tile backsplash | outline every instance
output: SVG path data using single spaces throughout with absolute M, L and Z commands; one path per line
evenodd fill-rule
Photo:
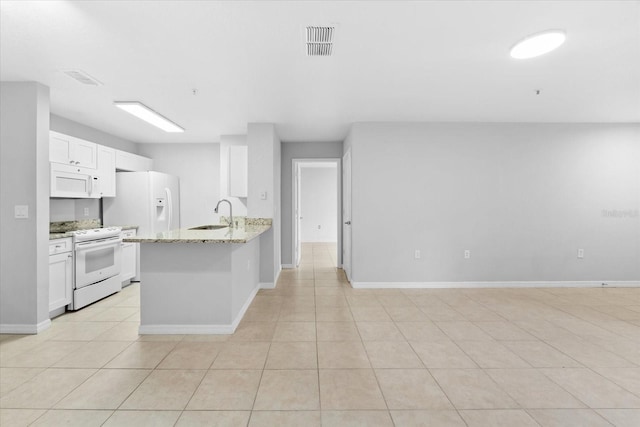
M 50 233 L 64 233 L 70 231 L 81 230 L 86 229 L 101 228 L 101 221 L 98 219 L 90 219 L 88 220 L 66 221 L 59 221 L 50 223 Z

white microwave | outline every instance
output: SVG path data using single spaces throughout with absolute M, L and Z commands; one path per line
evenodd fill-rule
M 100 183 L 99 176 L 95 174 L 95 170 L 79 167 L 51 163 L 50 186 L 50 197 L 71 198 L 100 198 L 101 194 L 99 190 Z

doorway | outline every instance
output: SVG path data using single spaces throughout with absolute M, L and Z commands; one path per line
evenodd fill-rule
M 341 251 L 342 228 L 341 223 L 341 178 L 340 159 L 293 159 L 292 166 L 293 179 L 292 228 L 293 267 L 297 268 L 301 262 L 303 251 L 317 249 L 321 249 L 331 257 L 333 266 L 338 268 L 342 266 Z

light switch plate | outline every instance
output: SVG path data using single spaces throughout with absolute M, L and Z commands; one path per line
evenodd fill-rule
M 14 217 L 17 219 L 27 219 L 29 216 L 28 209 L 28 205 L 15 205 L 14 208 Z

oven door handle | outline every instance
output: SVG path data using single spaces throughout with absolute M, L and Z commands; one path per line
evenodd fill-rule
M 121 239 L 118 237 L 102 240 L 95 242 L 84 242 L 76 244 L 76 251 L 92 249 L 107 246 L 112 246 L 115 244 L 121 243 Z

